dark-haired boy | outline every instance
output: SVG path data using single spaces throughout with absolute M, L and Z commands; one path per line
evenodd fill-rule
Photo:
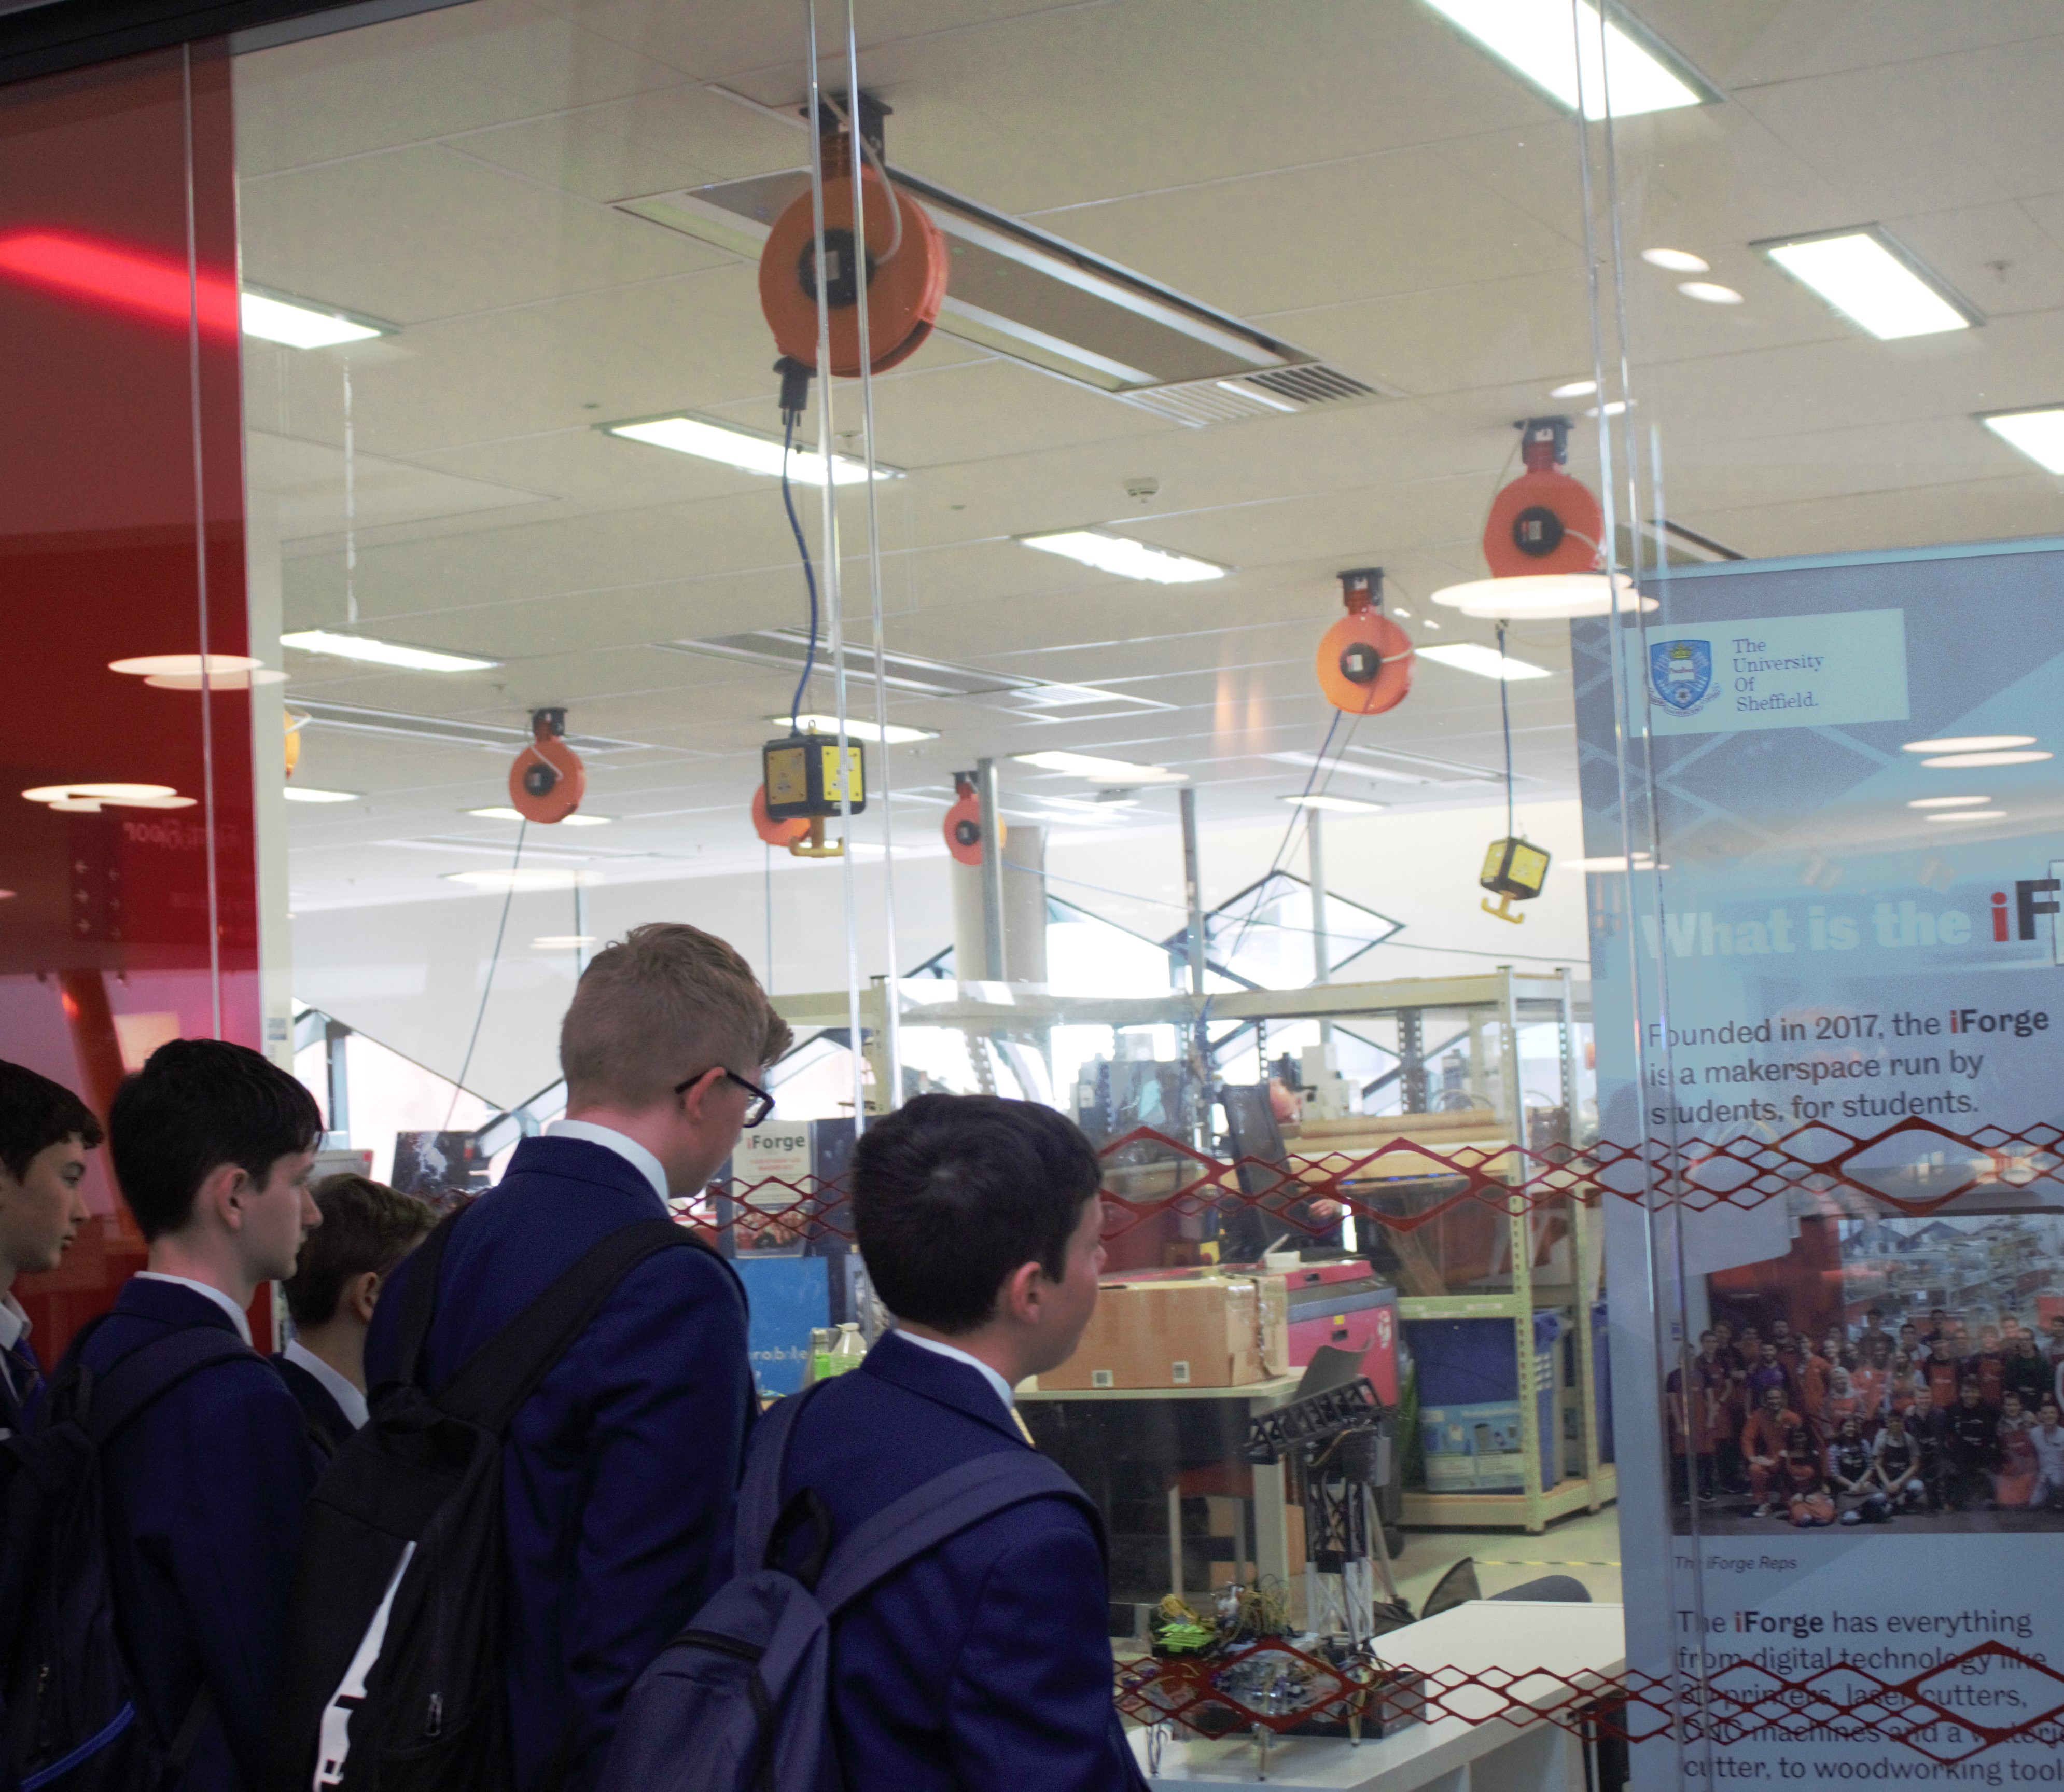
M 381 1286 L 389 1275 L 433 1229 L 437 1216 L 427 1202 L 353 1172 L 327 1177 L 312 1192 L 323 1223 L 300 1252 L 294 1273 L 283 1285 L 296 1334 L 273 1362 L 302 1410 L 312 1439 L 327 1457 L 369 1418 L 365 1355 L 366 1337 Z
M 853 1173 L 855 1231 L 876 1290 L 897 1322 L 855 1371 L 813 1393 L 794 1427 L 782 1497 L 813 1487 L 829 1506 L 836 1543 L 892 1502 L 961 1463 L 989 1455 L 1027 1451 L 1011 1402 L 1015 1383 L 1067 1360 L 1094 1310 L 1101 1266 L 1099 1168 L 1093 1148 L 1074 1125 L 1049 1108 L 993 1097 L 925 1095 L 869 1128 L 855 1150 Z M 1142 1785 L 1112 1706 L 1107 1580 L 1101 1542 L 1087 1515 L 1065 1499 L 1038 1496 L 974 1525 L 878 1584 L 838 1616 L 833 1629 L 831 1705 L 845 1784 L 857 1792 L 1019 1792 L 1031 1786 L 1109 1792 Z
M 42 1386 L 41 1366 L 30 1340 L 29 1317 L 11 1291 L 16 1277 L 54 1269 L 88 1216 L 81 1191 L 87 1167 L 86 1152 L 102 1143 L 102 1128 L 90 1110 L 73 1092 L 23 1066 L 0 1059 L 0 1439 L 24 1429 L 28 1411 Z
M 116 1621 L 145 1721 L 166 1746 L 197 1722 L 191 1754 L 166 1792 L 244 1792 L 260 1784 L 276 1667 L 280 1658 L 303 1505 L 321 1466 L 296 1403 L 267 1360 L 252 1350 L 182 1380 L 106 1445 L 101 1459 L 110 1574 Z M 306 1185 L 321 1119 L 300 1083 L 252 1050 L 206 1039 L 168 1042 L 118 1090 L 109 1118 L 110 1151 L 120 1190 L 148 1244 L 148 1266 L 122 1289 L 111 1312 L 74 1345 L 74 1354 L 99 1378 L 131 1354 L 191 1328 L 213 1328 L 251 1343 L 244 1312 L 261 1282 L 292 1275 L 304 1232 L 320 1221 Z

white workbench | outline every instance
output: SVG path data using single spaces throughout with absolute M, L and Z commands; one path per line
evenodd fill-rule
M 1279 1792 L 1583 1792 L 1586 1782 L 1581 1742 L 1572 1729 L 1549 1720 L 1517 1725 L 1492 1716 L 1514 1699 L 1541 1709 L 1585 1701 L 1555 1674 L 1607 1692 L 1624 1668 L 1623 1612 L 1619 1605 L 1485 1600 L 1465 1604 L 1383 1637 L 1378 1645 L 1385 1661 L 1425 1671 L 1540 1669 L 1543 1674 L 1497 1694 L 1474 1689 L 1441 1695 L 1449 1706 L 1493 1720 L 1473 1724 L 1458 1716 L 1409 1725 L 1392 1737 L 1357 1745 L 1328 1738 L 1278 1738 L 1270 1749 L 1267 1783 Z M 1163 1746 L 1159 1770 L 1148 1779 L 1153 1789 L 1256 1783 L 1260 1754 L 1252 1739 L 1171 1740 Z M 1133 1732 L 1132 1744 L 1144 1774 L 1147 1758 L 1146 1732 Z

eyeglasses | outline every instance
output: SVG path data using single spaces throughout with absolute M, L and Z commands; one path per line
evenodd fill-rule
M 772 1112 L 775 1104 L 775 1096 L 727 1068 L 722 1068 L 721 1072 L 723 1078 L 748 1092 L 753 1099 L 748 1108 L 742 1124 L 748 1128 L 759 1125 Z M 711 1072 L 706 1070 L 694 1075 L 675 1086 L 673 1092 L 678 1097 Z

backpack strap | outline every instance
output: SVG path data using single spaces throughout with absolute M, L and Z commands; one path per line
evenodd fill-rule
M 404 1384 L 421 1386 L 417 1370 L 434 1311 L 441 1261 L 454 1228 L 468 1209 L 460 1206 L 445 1217 L 409 1257 L 407 1280 L 403 1292 L 397 1362 L 399 1380 Z
M 654 1218 L 624 1225 L 602 1238 L 492 1338 L 467 1358 L 433 1397 L 444 1411 L 498 1434 L 586 1327 L 626 1274 L 660 1250 L 682 1245 L 714 1253 L 687 1229 L 668 1219 Z
M 759 1419 L 753 1430 L 736 1511 L 735 1528 L 735 1574 L 742 1578 L 765 1567 L 767 1551 L 783 1511 L 780 1491 L 795 1424 L 808 1402 L 828 1381 L 776 1401 Z
M 98 1378 L 82 1366 L 77 1420 L 95 1448 L 102 1447 L 149 1406 L 189 1377 L 218 1363 L 240 1360 L 264 1361 L 238 1337 L 212 1326 L 183 1328 L 132 1350 Z
M 834 1551 L 816 1590 L 819 1605 L 831 1616 L 884 1579 L 946 1540 L 995 1514 L 1034 1499 L 1059 1496 L 1089 1516 L 1101 1550 L 1105 1545 L 1101 1518 L 1085 1493 L 1058 1464 L 1033 1451 L 1006 1451 L 980 1456 L 933 1478 L 871 1516 Z

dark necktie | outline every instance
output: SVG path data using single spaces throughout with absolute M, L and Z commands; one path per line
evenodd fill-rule
M 42 1374 L 33 1357 L 30 1354 L 25 1338 L 19 1338 L 0 1354 L 0 1374 L 6 1374 L 12 1410 L 17 1413 L 25 1412 L 42 1382 Z

